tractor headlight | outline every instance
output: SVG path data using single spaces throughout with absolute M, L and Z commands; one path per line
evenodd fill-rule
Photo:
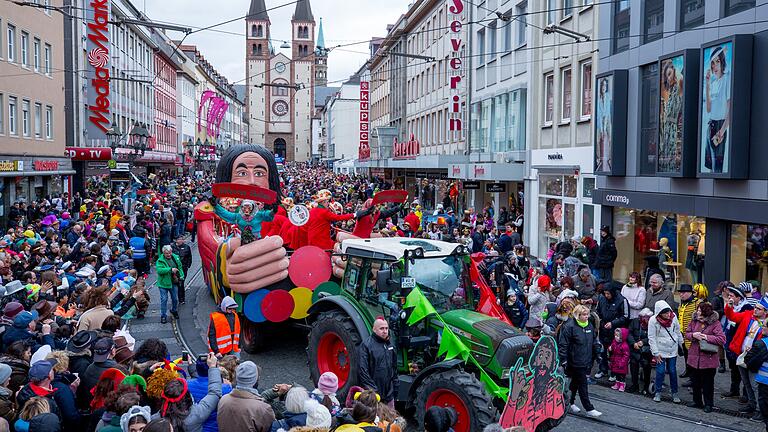
M 460 245 L 455 248 L 454 253 L 459 255 L 463 255 L 467 253 L 467 249 L 464 245 Z
M 413 254 L 415 258 L 424 258 L 424 249 L 422 248 L 417 248 L 413 250 Z

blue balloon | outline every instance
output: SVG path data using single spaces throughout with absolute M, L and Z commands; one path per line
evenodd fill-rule
M 262 312 L 261 303 L 265 297 L 270 291 L 266 289 L 259 289 L 247 295 L 243 305 L 243 312 L 250 321 L 257 323 L 265 322 L 266 319 Z

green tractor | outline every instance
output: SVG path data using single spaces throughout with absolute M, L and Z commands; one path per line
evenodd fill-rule
M 519 358 L 528 359 L 534 345 L 532 340 L 519 330 L 495 318 L 476 312 L 479 294 L 470 279 L 468 252 L 464 246 L 438 241 L 402 238 L 344 240 L 342 246 L 346 267 L 339 295 L 320 296 L 309 309 L 311 325 L 308 348 L 309 365 L 312 379 L 316 382 L 321 374 L 330 371 L 339 377 L 339 395 L 343 396 L 358 380 L 359 361 L 358 345 L 372 333 L 372 325 L 376 317 L 383 316 L 389 320 L 393 344 L 398 353 L 399 388 L 396 402 L 405 405 L 421 424 L 427 409 L 435 405 L 454 408 L 458 416 L 455 432 L 479 431 L 487 424 L 497 421 L 507 401 L 491 396 L 480 379 L 480 371 L 460 359 L 446 360 L 437 354 L 444 321 L 470 350 L 471 355 L 502 389 L 509 387 L 509 371 Z M 406 295 L 417 286 L 443 319 L 427 318 L 413 325 L 406 324 L 411 310 L 404 309 Z M 563 418 L 542 425 L 536 430 L 547 430 L 559 423 Z

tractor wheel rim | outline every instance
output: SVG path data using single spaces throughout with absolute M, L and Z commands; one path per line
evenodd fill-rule
M 426 404 L 425 411 L 433 406 L 450 407 L 454 409 L 457 414 L 458 418 L 453 430 L 456 432 L 470 432 L 470 423 L 469 410 L 465 402 L 459 395 L 452 391 L 447 389 L 437 389 L 431 393 L 427 399 Z
M 349 378 L 350 366 L 349 354 L 346 346 L 341 337 L 332 331 L 323 335 L 319 342 L 317 352 L 317 364 L 320 374 L 327 372 L 333 372 L 338 378 L 340 388 L 344 386 Z

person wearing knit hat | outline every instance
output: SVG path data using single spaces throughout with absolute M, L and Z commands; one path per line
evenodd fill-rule
M 227 296 L 222 299 L 220 306 L 220 311 L 215 311 L 210 314 L 209 319 L 208 335 L 209 351 L 213 353 L 220 358 L 227 354 L 233 354 L 239 358 L 240 354 L 239 337 L 240 339 L 240 324 L 239 317 L 237 313 L 238 304 L 232 297 Z
M 325 372 L 320 377 L 318 381 L 317 388 L 311 392 L 310 397 L 314 399 L 325 406 L 334 416 L 341 411 L 340 403 L 336 395 L 339 386 L 338 377 L 332 372 Z
M 554 300 L 549 292 L 551 287 L 551 282 L 549 276 L 543 275 L 537 278 L 530 286 L 527 296 L 529 307 L 529 318 L 533 318 L 535 317 L 543 320 L 542 316 L 546 308 L 546 304 Z
M 219 403 L 217 415 L 219 431 L 270 430 L 275 419 L 275 415 L 270 405 L 265 402 L 256 388 L 259 376 L 258 366 L 250 360 L 239 364 L 236 370 L 236 385 L 234 390 L 229 394 L 223 397 Z
M 120 427 L 123 432 L 131 432 L 135 430 L 141 430 L 130 426 L 147 425 L 151 420 L 151 411 L 150 407 L 137 405 L 132 407 L 124 414 L 120 417 Z
M 13 320 L 17 315 L 25 310 L 23 305 L 20 302 L 13 301 L 6 304 L 3 310 L 3 314 L 0 318 L 0 325 L 13 325 Z

